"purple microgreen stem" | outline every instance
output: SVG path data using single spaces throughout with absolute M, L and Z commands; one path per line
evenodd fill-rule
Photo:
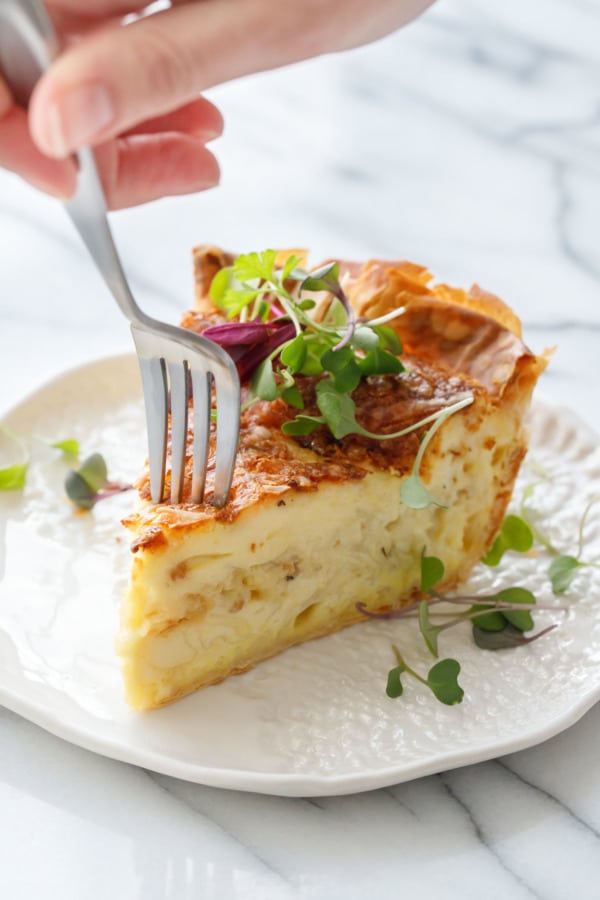
M 332 294 L 342 303 L 347 315 L 347 325 L 346 330 L 342 338 L 333 348 L 335 352 L 350 343 L 356 327 L 357 321 L 354 311 L 350 304 L 348 299 L 339 282 L 326 279 L 324 280 L 328 285 Z
M 570 607 L 563 604 L 543 604 L 509 603 L 494 599 L 494 595 L 479 596 L 475 595 L 447 596 L 431 591 L 427 602 L 429 607 L 441 604 L 468 606 L 475 604 L 487 606 L 485 610 L 481 610 L 468 616 L 469 610 L 464 613 L 452 615 L 451 619 L 459 621 L 484 615 L 490 612 L 506 610 L 525 610 L 559 612 L 566 616 L 570 613 Z M 401 609 L 384 612 L 369 610 L 365 603 L 360 601 L 355 604 L 356 610 L 366 617 L 375 620 L 386 620 L 410 618 L 416 618 L 418 614 L 418 608 L 422 600 L 415 600 Z M 446 615 L 442 612 L 438 615 Z

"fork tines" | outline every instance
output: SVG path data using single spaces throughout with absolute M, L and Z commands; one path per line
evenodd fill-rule
M 189 499 L 193 503 L 201 503 L 204 499 L 209 456 L 213 386 L 217 412 L 214 492 L 210 502 L 219 508 L 227 502 L 231 485 L 239 436 L 240 410 L 240 388 L 238 375 L 231 357 L 217 345 L 197 334 L 157 322 L 142 326 L 132 325 L 132 331 L 138 352 L 145 403 L 148 434 L 150 485 L 153 503 L 165 501 L 165 475 L 167 467 L 168 429 L 169 411 L 171 415 L 170 463 L 171 467 L 170 504 L 181 503 L 184 497 L 185 467 L 188 442 L 188 419 L 191 399 L 192 411 L 192 481 Z

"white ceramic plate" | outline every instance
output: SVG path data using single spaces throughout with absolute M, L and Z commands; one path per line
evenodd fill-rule
M 460 706 L 444 707 L 415 682 L 406 681 L 404 697 L 392 701 L 385 696 L 386 673 L 394 663 L 391 642 L 399 643 L 416 668 L 425 671 L 432 662 L 411 621 L 370 622 L 291 650 L 253 670 L 152 713 L 134 714 L 124 704 L 113 642 L 129 561 L 128 542 L 118 521 L 135 500 L 132 492 L 103 502 L 90 514 L 77 514 L 64 498 L 62 486 L 67 464 L 45 442 L 73 437 L 80 440 L 83 454 L 99 450 L 106 456 L 112 477 L 133 481 L 144 456 L 144 424 L 135 359 L 123 357 L 93 363 L 60 377 L 24 401 L 4 419 L 13 430 L 30 438 L 32 457 L 25 491 L 0 494 L 0 702 L 51 732 L 92 751 L 185 779 L 216 786 L 292 796 L 331 795 L 367 790 L 480 761 L 538 743 L 574 723 L 600 696 L 600 569 L 580 569 L 565 600 L 572 609 L 567 620 L 553 610 L 536 613 L 538 628 L 556 620 L 561 626 L 529 647 L 490 654 L 474 647 L 467 627 L 454 629 L 441 637 L 441 651 L 460 660 L 465 698 Z M 528 483 L 541 482 L 530 501 L 555 545 L 563 552 L 575 551 L 580 516 L 588 499 L 600 488 L 600 452 L 581 424 L 568 413 L 538 404 L 533 413 L 531 449 L 514 500 Z M 480 566 L 468 587 L 481 592 L 518 583 L 535 591 L 539 603 L 556 604 L 547 577 L 549 558 L 544 552 L 534 559 L 508 554 L 496 571 Z M 600 560 L 600 509 L 593 508 L 585 533 L 585 559 Z M 15 449 L 0 436 L 0 467 Z

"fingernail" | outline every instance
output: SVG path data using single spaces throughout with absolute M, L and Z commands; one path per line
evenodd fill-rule
M 115 106 L 109 90 L 103 84 L 88 84 L 71 90 L 47 107 L 41 128 L 37 135 L 40 148 L 49 155 L 58 158 L 63 158 L 84 146 L 93 143 L 95 138 L 115 119 Z

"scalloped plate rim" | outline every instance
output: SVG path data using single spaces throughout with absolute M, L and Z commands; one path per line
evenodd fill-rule
M 0 684 L 0 702 L 2 706 L 55 736 L 81 748 L 120 762 L 140 766 L 165 775 L 213 787 L 290 797 L 335 796 L 372 790 L 478 763 L 533 747 L 559 734 L 579 721 L 600 699 L 600 680 L 575 703 L 542 724 L 502 740 L 491 739 L 467 752 L 462 748 L 454 752 L 445 751 L 421 761 L 335 775 L 310 774 L 299 772 L 263 772 L 240 768 L 225 768 L 193 764 L 164 753 L 131 746 L 117 740 L 104 738 L 86 726 L 75 724 L 43 709 L 23 691 Z M 55 373 L 36 388 L 31 389 L 15 404 L 0 413 L 0 424 L 16 415 L 42 391 L 95 366 L 119 365 L 136 359 L 131 353 L 121 353 L 95 359 Z M 568 407 L 552 403 L 543 393 L 534 399 L 534 409 L 564 413 L 578 433 L 588 441 L 591 448 L 598 446 L 598 438 L 593 429 Z
M 402 767 L 392 766 L 367 772 L 348 773 L 338 776 L 295 773 L 264 773 L 251 770 L 210 767 L 189 764 L 159 753 L 146 751 L 142 748 L 126 748 L 114 741 L 100 739 L 87 729 L 44 716 L 42 711 L 16 692 L 7 692 L 0 685 L 0 698 L 3 706 L 53 735 L 78 747 L 116 761 L 149 769 L 157 773 L 207 786 L 287 797 L 339 796 L 379 789 L 447 771 L 484 762 L 536 746 L 568 729 L 583 717 L 600 699 L 600 684 L 576 705 L 544 726 L 503 741 L 491 741 L 475 749 L 470 755 L 462 750 L 452 753 L 445 752 L 437 757 L 428 757 L 427 761 Z

